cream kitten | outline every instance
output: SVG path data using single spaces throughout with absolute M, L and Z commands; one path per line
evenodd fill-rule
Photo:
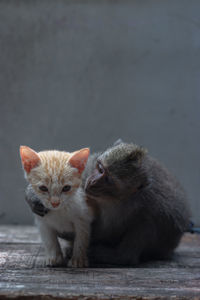
M 36 221 L 39 228 L 40 234 L 46 250 L 46 264 L 53 266 L 63 264 L 63 256 L 59 242 L 57 237 L 72 237 L 73 242 L 72 257 L 67 266 L 78 267 L 84 267 L 88 265 L 87 254 L 87 250 L 89 242 L 90 228 L 90 224 L 92 220 L 92 213 L 86 203 L 84 193 L 81 187 L 81 175 L 87 162 L 89 154 L 89 149 L 87 148 L 71 153 L 56 151 L 44 151 L 38 153 L 26 146 L 20 146 L 20 152 L 22 163 L 25 173 L 25 177 L 30 184 L 29 186 L 39 198 L 45 207 L 51 211 L 43 217 L 36 215 Z

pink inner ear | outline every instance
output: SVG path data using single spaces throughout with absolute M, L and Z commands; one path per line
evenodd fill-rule
M 40 159 L 38 155 L 35 151 L 30 148 L 26 146 L 20 146 L 20 154 L 22 162 L 24 168 L 27 173 L 30 173 L 31 169 L 32 169 L 37 166 L 40 162 Z
M 85 168 L 85 166 L 87 162 L 90 152 L 89 148 L 85 148 L 78 151 L 74 153 L 76 154 L 73 154 L 73 155 L 69 160 L 70 165 L 75 168 L 77 168 L 80 174 L 82 173 Z

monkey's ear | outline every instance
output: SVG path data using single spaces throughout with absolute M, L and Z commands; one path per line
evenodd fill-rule
M 141 163 L 142 160 L 147 153 L 148 152 L 145 148 L 137 146 L 131 153 L 129 157 L 129 159 L 135 162 L 136 163 Z
M 79 170 L 80 175 L 84 170 L 89 156 L 90 152 L 89 148 L 85 148 L 80 150 L 72 154 L 71 158 L 69 160 L 69 164 L 73 167 Z
M 26 146 L 20 146 L 20 154 L 23 167 L 26 172 L 26 173 L 30 173 L 31 170 L 40 164 L 41 161 L 39 156 L 35 151 L 30 148 Z

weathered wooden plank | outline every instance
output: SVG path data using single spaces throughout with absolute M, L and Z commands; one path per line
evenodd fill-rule
M 44 258 L 44 252 L 43 247 L 39 244 L 1 244 L 0 249 L 0 271 L 5 270 L 12 269 L 10 270 L 19 269 L 29 269 L 42 267 L 45 265 L 43 264 Z
M 40 243 L 40 239 L 37 228 L 34 226 L 23 226 L 15 225 L 17 226 L 9 225 L 5 226 L 1 225 L 0 228 L 0 243 Z
M 11 225 L 0 225 L 0 243 L 40 243 L 40 239 L 37 227 L 35 226 L 25 226 L 15 225 L 17 226 Z M 181 242 L 178 248 L 179 249 L 180 247 L 185 249 L 188 251 L 193 251 L 191 250 L 195 247 L 196 248 L 200 247 L 200 235 L 194 234 L 186 233 L 183 237 Z
M 26 269 L 39 268 L 44 266 L 44 252 L 43 247 L 39 244 L 1 244 L 0 249 L 0 269 L 19 269 L 23 268 Z M 137 268 L 200 268 L 200 248 L 197 249 L 189 252 L 181 249 L 176 251 L 172 260 L 162 261 L 154 261 L 146 263 L 140 264 Z
M 25 226 L 15 225 L 17 226 L 11 225 L 5 225 L 7 226 L 0 225 L 0 243 L 40 243 L 41 241 L 39 235 L 38 230 L 36 226 Z M 193 251 L 195 248 L 199 249 L 200 245 L 200 235 L 186 233 L 183 237 L 178 249 L 189 251 Z
M 183 238 L 180 245 L 171 261 L 161 261 L 145 263 L 136 268 L 91 268 L 87 269 L 51 268 L 43 267 L 44 253 L 43 247 L 40 245 L 37 231 L 34 227 L 10 226 L 0 226 L 0 299 L 88 299 L 153 299 L 164 298 L 187 299 L 200 299 L 200 236 L 187 234 Z
M 82 296 L 91 297 L 100 297 L 107 299 L 112 296 L 115 297 L 150 297 L 157 296 L 162 297 L 166 296 L 183 297 L 200 297 L 200 275 L 199 270 L 171 268 L 173 269 L 147 269 L 143 268 L 139 269 L 132 268 L 130 269 L 58 269 L 9 270 L 5 273 L 1 273 L 0 278 L 0 296 L 5 295 L 20 295 L 20 293 L 24 295 L 52 295 L 52 297 L 71 296 L 78 297 Z

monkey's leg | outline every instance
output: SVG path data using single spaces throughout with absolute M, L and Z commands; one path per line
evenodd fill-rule
M 155 232 L 154 227 L 151 223 L 141 219 L 140 225 L 136 226 L 132 226 L 129 231 L 127 231 L 120 243 L 115 247 L 106 247 L 102 245 L 96 246 L 90 249 L 91 257 L 91 263 L 93 264 L 97 263 L 104 264 L 109 264 L 127 266 L 133 266 L 138 264 L 143 253 L 143 252 L 148 250 L 151 251 L 153 246 L 155 248 L 156 233 Z
M 90 265 L 103 264 L 107 265 L 126 266 L 133 266 L 139 263 L 139 256 L 137 252 L 133 250 L 133 252 L 130 248 L 128 249 L 124 249 L 121 245 L 115 248 L 101 246 L 97 246 L 91 250 L 91 254 L 89 256 Z
M 127 234 L 119 245 L 115 247 L 108 247 L 101 245 L 97 245 L 91 248 L 89 257 L 90 257 L 91 264 L 106 264 L 120 266 L 133 266 L 139 263 L 139 259 L 141 251 L 141 247 L 142 249 L 143 247 L 142 243 L 140 246 L 139 241 L 134 241 L 133 243 L 133 238 L 132 234 Z

